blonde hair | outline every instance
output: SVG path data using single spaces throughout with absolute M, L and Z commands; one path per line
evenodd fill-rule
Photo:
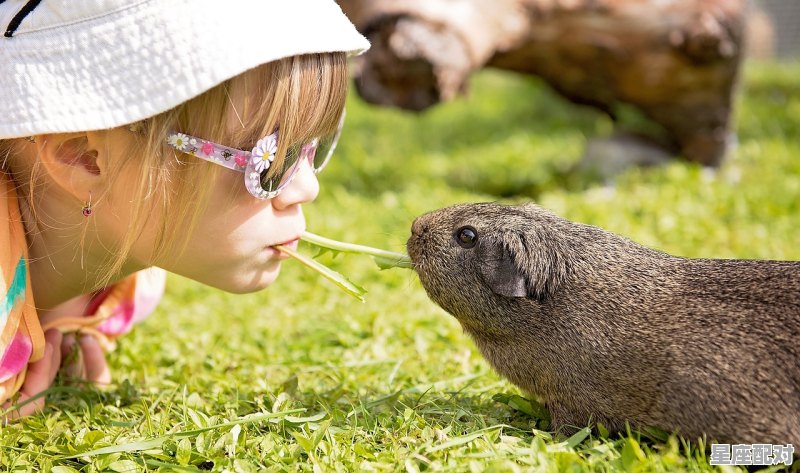
M 208 190 L 217 173 L 230 171 L 166 147 L 167 134 L 178 131 L 244 150 L 252 148 L 257 140 L 279 129 L 280 135 L 274 168 L 281 169 L 281 162 L 289 147 L 335 132 L 344 108 L 348 83 L 346 53 L 325 53 L 295 56 L 265 64 L 241 74 L 170 110 L 128 126 L 135 136 L 137 146 L 122 162 L 110 167 L 107 178 L 110 185 L 126 185 L 133 189 L 136 205 L 123 240 L 97 278 L 103 284 L 107 284 L 118 274 L 152 214 L 164 216 L 157 232 L 153 258 L 158 260 L 166 255 L 182 251 L 208 201 Z M 118 176 L 128 167 L 139 170 L 133 182 L 119 182 Z M 231 98 L 231 92 L 246 98 L 240 108 L 236 108 Z M 230 126 L 231 112 L 240 119 L 241 125 L 232 130 Z M 0 145 L 8 152 L 13 152 L 13 147 L 1 141 Z M 160 211 L 153 212 L 156 202 Z

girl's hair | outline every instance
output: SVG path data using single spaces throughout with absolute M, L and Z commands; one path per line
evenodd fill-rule
M 289 147 L 335 131 L 344 108 L 348 82 L 346 53 L 337 52 L 296 56 L 268 63 L 241 74 L 170 110 L 126 127 L 135 135 L 136 145 L 118 166 L 111 166 L 106 179 L 114 186 L 131 186 L 136 204 L 125 236 L 97 279 L 105 285 L 117 275 L 152 214 L 161 215 L 163 220 L 158 228 L 153 256 L 154 260 L 182 251 L 207 203 L 211 183 L 219 172 L 232 172 L 175 150 L 165 145 L 169 133 L 178 131 L 244 150 L 252 149 L 258 139 L 280 129 L 280 135 L 274 168 L 281 169 L 281 161 Z M 119 176 L 127 169 L 136 169 L 134 182 L 120 182 Z M 234 105 L 231 95 L 245 99 Z M 233 131 L 230 127 L 232 116 L 237 125 Z M 103 196 L 94 196 L 95 202 L 100 202 Z M 0 146 L 9 149 L 6 143 L 0 142 Z

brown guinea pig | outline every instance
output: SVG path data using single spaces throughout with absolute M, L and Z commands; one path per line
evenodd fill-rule
M 800 445 L 800 262 L 680 258 L 656 251 L 596 227 L 567 221 L 535 205 L 511 206 L 487 203 L 451 206 L 416 218 L 406 246 L 422 283 L 430 298 L 457 319 L 498 373 L 546 403 L 555 427 L 582 427 L 599 421 L 612 431 L 624 430 L 626 421 L 635 428 L 653 426 L 694 439 L 704 436 L 710 441 Z

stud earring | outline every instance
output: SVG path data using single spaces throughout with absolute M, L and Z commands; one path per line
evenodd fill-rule
M 29 136 L 24 138 L 26 139 L 26 140 L 32 143 L 36 143 L 36 140 L 34 136 Z
M 91 199 L 91 192 L 89 192 L 89 198 L 88 202 L 86 202 L 82 209 L 82 214 L 87 218 L 91 216 L 93 212 L 92 204 Z

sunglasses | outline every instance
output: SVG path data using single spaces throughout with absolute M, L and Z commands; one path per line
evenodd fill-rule
M 244 174 L 245 187 L 251 195 L 259 199 L 271 199 L 275 197 L 292 182 L 304 158 L 308 161 L 314 173 L 318 174 L 327 165 L 337 144 L 344 122 L 345 115 L 343 112 L 335 133 L 328 137 L 313 139 L 309 142 L 288 148 L 281 169 L 275 169 L 274 162 L 277 151 L 279 135 L 277 131 L 257 141 L 256 146 L 249 151 L 229 147 L 179 132 L 168 134 L 167 144 L 179 151 Z

